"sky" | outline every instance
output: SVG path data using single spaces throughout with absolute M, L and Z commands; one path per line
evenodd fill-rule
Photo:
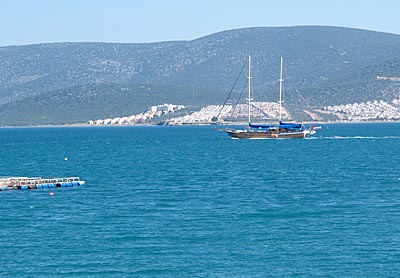
M 107 42 L 138 43 L 183 40 L 190 40 L 214 33 L 226 30 L 249 27 L 291 26 L 304 25 L 316 25 L 349 27 L 400 34 L 400 0 L 245 0 L 241 1 L 235 0 L 0 0 L 0 46 L 55 42 Z

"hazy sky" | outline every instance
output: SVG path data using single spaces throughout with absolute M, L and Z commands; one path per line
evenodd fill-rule
M 148 42 L 172 40 L 189 40 L 220 31 L 237 28 L 261 26 L 329 25 L 359 28 L 400 34 L 400 0 L 248 0 L 244 1 L 232 0 L 0 0 L 0 45 L 15 45 L 46 42 L 85 41 L 120 42 Z

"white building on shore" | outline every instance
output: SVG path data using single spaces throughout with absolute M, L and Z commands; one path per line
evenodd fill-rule
M 390 102 L 388 102 L 381 100 L 370 101 L 358 103 L 330 106 L 325 107 L 321 110 L 325 112 L 330 112 L 335 115 L 339 116 L 341 119 L 351 121 L 359 121 L 382 120 L 400 120 L 400 97 Z
M 186 107 L 182 105 L 168 104 L 163 104 L 161 105 L 151 106 L 148 111 L 143 112 L 139 114 L 134 114 L 129 116 L 112 118 L 93 120 L 88 121 L 88 125 L 132 125 L 145 123 L 151 120 L 166 114 L 173 113 Z

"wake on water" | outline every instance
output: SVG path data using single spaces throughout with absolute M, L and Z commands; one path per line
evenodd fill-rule
M 309 137 L 304 139 L 310 140 L 323 139 L 338 140 L 342 140 L 361 139 L 374 139 L 372 140 L 379 139 L 400 139 L 400 136 L 328 136 L 324 137 Z

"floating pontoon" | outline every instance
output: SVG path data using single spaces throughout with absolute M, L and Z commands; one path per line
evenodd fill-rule
M 56 178 L 52 178 L 32 177 L 33 178 L 26 177 L 4 177 L 0 179 L 0 191 L 13 190 L 17 190 L 40 189 L 47 188 L 64 187 L 68 187 L 79 186 L 85 184 L 85 181 L 81 181 L 79 177 Z

